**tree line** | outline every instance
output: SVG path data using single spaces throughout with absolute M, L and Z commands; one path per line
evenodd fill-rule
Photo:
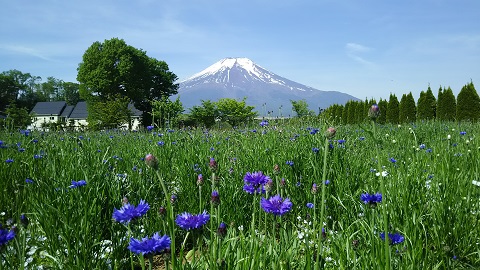
M 472 81 L 464 86 L 463 86 L 456 98 L 451 88 L 440 87 L 436 98 L 429 85 L 426 91 L 421 91 L 420 96 L 416 102 L 411 92 L 402 95 L 400 101 L 395 94 L 390 94 L 389 99 L 381 99 L 377 102 L 373 99 L 362 101 L 349 101 L 344 105 L 334 104 L 323 111 L 324 116 L 334 122 L 344 124 L 356 124 L 365 121 L 369 108 L 374 104 L 378 104 L 381 113 L 377 120 L 381 124 L 389 123 L 394 124 L 407 123 L 426 120 L 455 121 L 468 121 L 475 122 L 480 120 L 480 99 Z

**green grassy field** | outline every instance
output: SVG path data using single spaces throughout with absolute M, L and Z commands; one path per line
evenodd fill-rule
M 395 126 L 377 126 L 374 133 L 371 126 L 336 126 L 336 134 L 326 145 L 324 133 L 328 126 L 312 120 L 301 123 L 270 122 L 269 126 L 262 127 L 257 123 L 250 128 L 207 131 L 197 130 L 154 130 L 150 132 L 125 132 L 119 131 L 87 133 L 0 132 L 0 222 L 2 229 L 0 239 L 1 269 L 138 269 L 142 267 L 186 269 L 384 269 L 389 266 L 393 269 L 480 269 L 480 159 L 479 125 L 432 122 Z M 132 237 L 139 240 L 157 233 L 171 237 L 171 248 L 154 254 L 137 255 L 128 248 Z M 127 202 L 134 206 L 138 205 L 144 199 L 150 208 L 128 223 L 119 222 L 111 216 Z M 265 193 L 249 194 L 244 189 L 246 173 L 260 172 L 270 177 Z M 182 213 L 200 214 L 205 210 L 210 219 L 196 229 L 186 230 L 173 221 Z M 263 210 L 260 202 L 277 194 L 292 203 L 278 216 Z M 382 195 L 381 202 L 365 204 L 361 198 L 365 193 Z M 158 160 L 158 171 L 146 165 L 144 157 L 152 153 Z M 380 236 L 386 229 L 399 237 L 386 243 Z M 218 191 L 220 202 L 211 203 L 213 190 Z M 212 157 L 217 162 L 217 168 L 208 166 Z M 7 242 L 7 236 L 13 229 L 15 236 Z M 200 173 L 204 181 L 197 181 Z

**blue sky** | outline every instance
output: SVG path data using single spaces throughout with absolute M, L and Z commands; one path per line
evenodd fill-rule
M 226 57 L 247 57 L 259 65 L 283 77 L 322 90 L 334 90 L 350 94 L 359 98 L 387 98 L 391 92 L 400 98 L 403 93 L 412 92 L 415 98 L 430 85 L 436 96 L 439 86 L 451 87 L 456 95 L 463 86 L 471 81 L 480 89 L 480 0 L 410 0 L 396 1 L 374 0 L 310 0 L 306 1 L 262 0 L 141 0 L 137 1 L 115 0 L 98 0 L 70 1 L 50 0 L 34 1 L 34 0 L 3 1 L 0 11 L 0 72 L 15 69 L 41 77 L 45 80 L 49 76 L 68 81 L 76 81 L 77 69 L 83 54 L 92 43 L 116 37 L 139 49 L 143 49 L 150 56 L 167 62 L 171 70 L 182 80 Z

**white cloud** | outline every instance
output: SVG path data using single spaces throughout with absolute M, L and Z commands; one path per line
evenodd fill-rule
M 367 52 L 371 50 L 373 50 L 372 49 L 366 46 L 356 43 L 347 43 L 345 47 L 349 53 L 358 53 Z
M 0 48 L 10 52 L 20 54 L 33 56 L 47 61 L 55 61 L 55 60 L 43 54 L 37 50 L 29 47 L 21 46 L 4 45 L 0 45 Z

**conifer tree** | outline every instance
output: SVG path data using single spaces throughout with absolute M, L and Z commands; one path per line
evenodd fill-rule
M 457 97 L 456 116 L 456 121 L 464 121 L 468 120 L 474 122 L 478 121 L 480 117 L 480 99 L 478 95 L 472 81 L 470 83 L 464 86 L 459 93 Z
M 388 112 L 388 104 L 387 100 L 380 99 L 377 105 L 378 105 L 380 110 L 380 114 L 377 119 L 377 123 L 381 124 L 385 124 L 386 122 L 386 116 Z
M 406 123 L 407 121 L 407 109 L 406 105 L 407 99 L 407 95 L 405 94 L 403 94 L 400 101 L 399 106 L 399 122 L 402 123 Z
M 399 103 L 398 99 L 395 94 L 390 94 L 387 110 L 386 118 L 386 122 L 394 124 L 398 124 L 399 122 Z
M 445 109 L 444 110 L 444 120 L 450 121 L 454 121 L 456 118 L 456 109 L 457 105 L 455 96 L 452 90 L 449 86 L 443 93 L 444 105 Z
M 417 119 L 422 120 L 431 120 L 435 119 L 436 111 L 436 100 L 430 87 L 429 85 L 428 88 L 426 92 L 422 91 L 420 94 L 420 98 L 418 99 L 417 106 Z

